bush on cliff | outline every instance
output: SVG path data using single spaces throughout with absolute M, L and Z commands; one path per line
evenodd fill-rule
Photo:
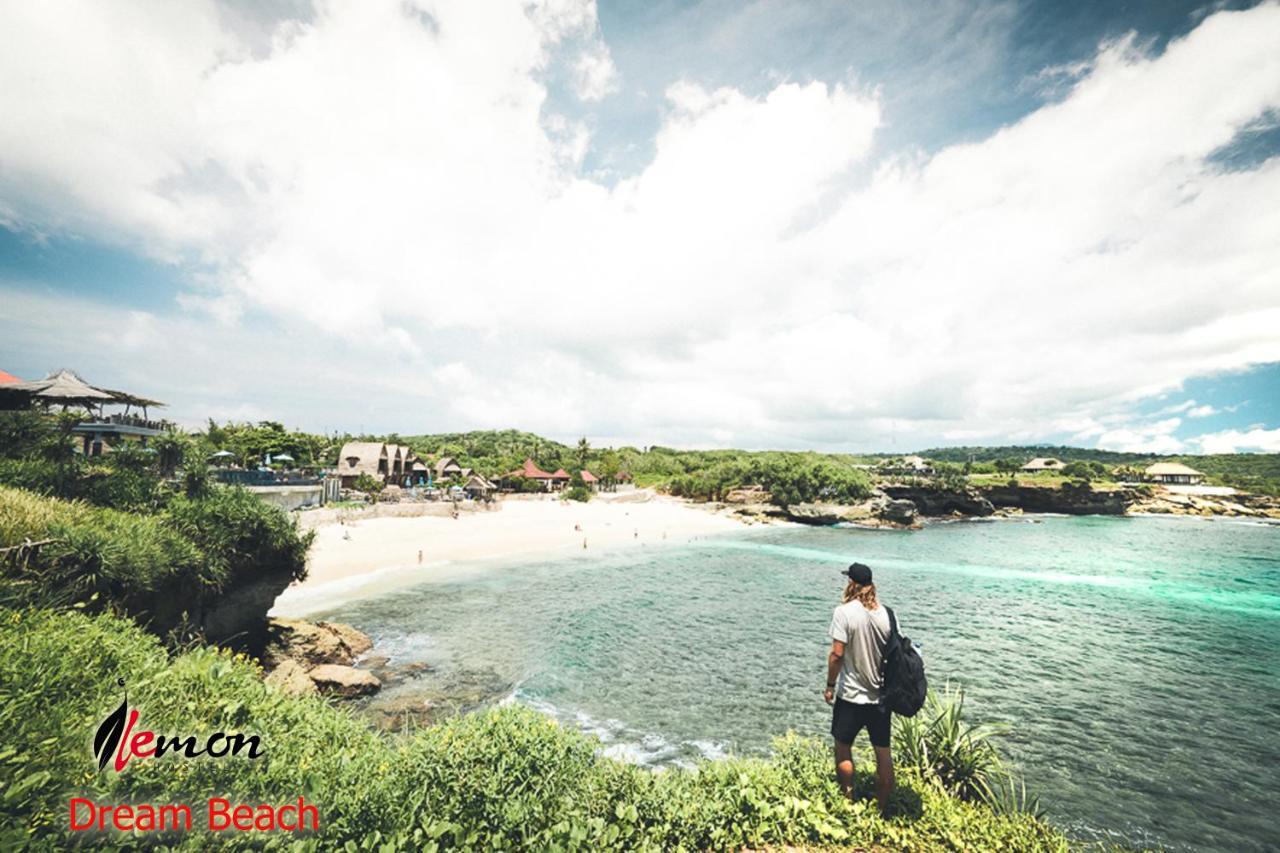
M 729 759 L 655 773 L 600 756 L 598 743 L 526 708 L 508 707 L 461 717 L 394 740 L 378 735 L 350 714 L 315 698 L 289 698 L 266 685 L 253 662 L 202 646 L 170 660 L 158 641 L 117 617 L 0 608 L 0 725 L 7 734 L 0 752 L 0 848 L 63 846 L 71 840 L 67 831 L 69 797 L 79 795 L 107 802 L 202 803 L 214 792 L 234 801 L 284 803 L 303 795 L 321 808 L 321 831 L 314 836 L 222 834 L 219 846 L 318 849 L 721 849 L 789 844 L 921 850 L 1067 850 L 1067 841 L 1030 814 L 1003 815 L 950 794 L 938 781 L 908 766 L 900 774 L 895 817 L 885 821 L 867 801 L 850 804 L 835 787 L 827 744 L 790 736 L 779 740 L 771 759 Z M 264 757 L 184 760 L 173 756 L 137 761 L 122 773 L 96 772 L 88 743 L 99 722 L 122 700 L 116 677 L 126 679 L 130 705 L 141 709 L 143 726 L 161 733 L 241 732 L 261 735 Z M 206 849 L 214 839 L 197 834 L 171 837 L 168 842 L 185 849 Z M 107 840 L 118 847 L 146 847 L 155 841 L 145 836 L 114 835 Z M 873 780 L 859 773 L 856 791 L 869 797 Z
M 112 607 L 143 617 L 160 591 L 193 596 L 225 590 L 253 572 L 284 570 L 296 578 L 305 574 L 305 556 L 313 534 L 299 532 L 289 516 L 240 489 L 215 488 L 202 500 L 176 496 L 162 513 L 142 515 L 39 495 L 0 485 L 0 548 L 49 540 L 27 553 L 11 552 L 0 564 L 0 596 L 9 603 L 46 604 L 78 603 L 93 609 Z

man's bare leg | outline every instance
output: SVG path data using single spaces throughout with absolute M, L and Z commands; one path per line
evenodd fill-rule
M 876 763 L 876 797 L 883 815 L 886 811 L 889 797 L 895 786 L 894 770 L 890 747 L 874 747 Z M 852 765 L 850 765 L 850 778 L 852 778 Z M 837 743 L 837 752 L 840 747 Z
M 842 794 L 852 799 L 853 795 L 854 769 L 851 749 L 853 745 L 836 741 L 835 745 L 836 777 L 841 789 Z

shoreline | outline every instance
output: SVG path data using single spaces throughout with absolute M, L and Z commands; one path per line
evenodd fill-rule
M 305 580 L 289 585 L 269 611 L 272 616 L 304 617 L 343 601 L 373 596 L 426 581 L 445 581 L 466 577 L 502 561 L 517 562 L 557 555 L 581 555 L 683 543 L 694 537 L 748 529 L 753 521 L 678 499 L 642 491 L 598 496 L 588 503 L 563 502 L 554 498 L 501 500 L 496 510 L 461 511 L 456 519 L 431 507 L 417 515 L 405 510 L 385 515 L 360 516 L 333 514 L 332 518 L 302 519 L 302 524 L 316 531 Z
M 634 492 L 599 495 L 585 505 L 542 496 L 504 498 L 492 509 L 464 508 L 455 519 L 443 505 L 389 505 L 362 512 L 316 510 L 303 514 L 301 525 L 316 531 L 317 537 L 308 561 L 308 578 L 290 585 L 273 604 L 269 615 L 303 618 L 351 600 L 372 597 L 423 582 L 445 582 L 464 579 L 504 563 L 518 563 L 557 555 L 583 557 L 622 549 L 684 543 L 695 537 L 740 531 L 756 527 L 805 527 L 814 525 L 784 518 L 759 506 L 694 502 L 642 490 Z M 861 530 L 906 531 L 937 524 L 1002 521 L 1036 523 L 1040 518 L 1073 517 L 1079 513 L 1019 511 L 983 515 L 922 515 L 910 526 L 869 519 L 851 519 L 819 525 Z M 1121 518 L 1187 518 L 1280 527 L 1280 520 L 1263 517 L 1137 511 L 1097 516 Z

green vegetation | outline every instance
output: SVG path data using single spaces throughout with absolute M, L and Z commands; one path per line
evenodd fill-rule
M 7 549 L 0 560 L 0 600 L 12 604 L 76 604 L 91 609 L 115 609 L 135 616 L 163 632 L 176 627 L 184 612 L 193 613 L 211 598 L 271 571 L 301 578 L 312 533 L 301 534 L 292 518 L 241 489 L 210 485 L 197 445 L 180 436 L 165 436 L 151 452 L 127 443 L 103 458 L 87 459 L 73 452 L 70 428 L 77 421 L 71 416 L 50 417 L 30 412 L 0 413 L 0 501 L 0 548 Z
M 1028 795 L 1019 778 L 1005 765 L 993 743 L 993 739 L 1009 732 L 1009 726 L 998 724 L 968 724 L 963 717 L 964 694 L 961 688 L 954 689 L 948 684 L 941 695 L 931 691 L 921 712 L 912 718 L 896 718 L 893 743 L 896 761 L 901 765 L 915 768 L 927 777 L 936 778 L 946 790 L 965 801 L 980 800 L 1002 814 L 1040 813 L 1038 798 Z
M 882 819 L 869 799 L 873 782 L 861 760 L 855 790 L 862 799 L 852 805 L 838 794 L 826 743 L 789 736 L 777 741 L 771 759 L 736 758 L 655 773 L 600 756 L 596 742 L 526 708 L 510 707 L 464 716 L 396 739 L 376 734 L 358 719 L 315 698 L 289 698 L 264 684 L 256 664 L 228 653 L 201 646 L 171 659 L 159 642 L 118 617 L 0 608 L 0 724 L 7 734 L 0 752 L 0 848 L 60 847 L 68 843 L 66 809 L 72 793 L 110 802 L 202 802 L 214 791 L 241 802 L 286 802 L 302 794 L 322 810 L 321 832 L 312 838 L 221 836 L 218 844 L 245 847 L 381 850 L 412 849 L 729 849 L 789 844 L 924 850 L 1068 850 L 1067 840 L 1030 813 L 998 813 L 975 798 L 956 796 L 937 773 L 912 764 L 900 770 L 891 819 Z M 130 704 L 140 709 L 144 726 L 160 732 L 238 731 L 260 735 L 267 755 L 255 762 L 242 756 L 216 760 L 155 759 L 136 761 L 124 773 L 95 772 L 88 742 L 100 720 L 121 701 L 115 677 L 126 678 Z M 212 841 L 206 836 L 173 836 L 169 842 L 186 849 L 205 849 Z M 148 846 L 147 837 L 114 836 L 112 842 L 123 847 Z M 917 740 L 940 752 L 928 725 Z
M 267 455 L 276 456 L 285 453 L 293 457 L 298 468 L 322 467 L 335 465 L 344 439 L 334 436 L 327 436 L 286 429 L 282 424 L 272 421 L 261 421 L 256 424 L 240 423 L 228 423 L 220 425 L 210 419 L 205 430 L 194 435 L 203 458 L 207 458 L 215 452 L 225 450 L 235 454 L 234 461 L 243 467 L 254 468 L 263 461 Z
M 1074 462 L 1097 463 L 1107 470 L 1121 469 L 1119 477 L 1132 479 L 1148 466 L 1157 462 L 1180 462 L 1205 473 L 1209 484 L 1230 486 L 1261 494 L 1280 495 L 1280 454 L 1248 454 L 1170 455 L 1139 454 L 1063 446 L 1009 446 L 1005 447 L 962 447 L 938 448 L 922 451 L 920 455 L 933 460 L 962 463 L 972 459 L 977 463 L 990 463 L 999 471 L 1012 472 L 1033 457 L 1053 457 L 1069 463 Z
M 45 543 L 22 554 L 13 551 L 0 565 L 0 600 L 12 604 L 75 604 L 92 609 L 115 608 L 148 622 L 159 607 L 182 606 L 192 612 L 203 598 L 231 588 L 265 570 L 284 570 L 297 579 L 305 574 L 305 556 L 313 534 L 300 534 L 289 516 L 240 489 L 218 488 L 199 500 L 175 495 L 159 513 L 144 515 L 95 506 L 82 501 L 64 501 L 0 485 L 0 548 L 15 548 L 26 542 Z
M 868 476 L 848 463 L 832 460 L 817 454 L 768 452 L 754 454 L 736 453 L 709 466 L 674 476 L 669 480 L 668 487 L 672 494 L 700 500 L 722 500 L 729 491 L 749 485 L 759 485 L 769 492 L 774 503 L 783 506 L 813 501 L 850 502 L 866 498 L 871 494 L 872 484 Z
M 580 472 L 575 472 L 572 476 L 568 487 L 564 492 L 565 499 L 581 502 L 588 502 L 591 498 L 591 492 L 582 476 Z

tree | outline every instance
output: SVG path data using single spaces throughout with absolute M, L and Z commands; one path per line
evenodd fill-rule
M 1063 467 L 1062 472 L 1065 476 L 1087 482 L 1104 477 L 1106 473 L 1106 467 L 1097 461 L 1073 461 Z
M 602 485 L 611 490 L 616 488 L 617 479 L 621 468 L 621 460 L 618 452 L 610 448 L 602 453 L 599 465 L 599 475 L 602 481 Z
M 581 437 L 578 442 L 575 450 L 577 466 L 580 469 L 587 467 L 587 461 L 590 450 L 590 446 L 586 437 Z
M 565 490 L 564 495 L 567 499 L 580 502 L 585 502 L 589 501 L 591 497 L 591 493 L 584 480 L 581 475 L 581 472 L 577 472 L 572 475 L 569 487 Z

